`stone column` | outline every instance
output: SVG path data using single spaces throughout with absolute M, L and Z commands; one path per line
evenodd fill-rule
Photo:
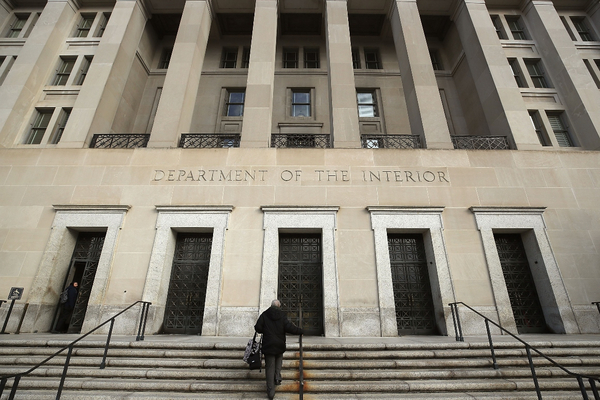
M 468 63 L 491 135 L 508 136 L 519 150 L 541 149 L 541 145 L 531 122 L 527 109 L 515 80 L 485 4 L 484 0 L 462 0 L 457 9 L 454 18 Z
M 250 61 L 248 73 L 241 140 L 240 147 L 268 147 L 272 128 L 273 96 L 278 16 L 278 0 L 256 0 L 251 46 Z
M 430 57 L 427 44 L 421 22 L 416 0 L 395 0 L 394 5 L 390 18 L 406 101 L 411 129 L 413 135 L 420 135 L 425 142 L 427 148 L 449 149 L 453 148 L 439 90 Z
M 49 70 L 56 65 L 58 52 L 64 45 L 65 41 L 73 26 L 76 9 L 73 3 L 69 1 L 49 0 L 21 50 L 11 69 L 0 88 L 0 147 L 11 147 L 16 143 L 22 143 L 22 139 L 17 136 L 23 133 L 24 125 L 28 123 L 27 119 L 31 109 L 31 105 L 39 98 L 41 90 L 47 82 Z
M 5 24 L 7 21 L 7 19 L 13 9 L 11 5 L 4 0 L 0 0 L 0 28 L 6 28 Z
M 352 60 L 351 45 L 347 5 L 347 0 L 326 0 L 326 15 L 328 74 L 331 101 L 330 106 L 331 130 L 335 148 L 361 148 L 361 143 L 356 96 L 356 90 Z
M 62 137 L 57 147 L 74 148 L 80 148 L 90 141 L 93 134 L 109 133 L 122 96 L 123 91 L 148 17 L 140 1 L 132 0 L 117 0 L 89 70 L 85 84 L 81 88 Z
M 577 133 L 577 144 L 588 150 L 600 150 L 600 93 L 572 40 L 565 29 L 555 8 L 550 0 L 530 0 L 524 10 L 532 34 L 539 46 L 538 48 L 543 59 L 544 65 L 565 105 L 571 114 L 570 124 Z
M 177 137 L 182 133 L 190 132 L 191 125 L 208 40 L 211 23 L 211 14 L 208 1 L 204 0 L 197 1 L 186 1 L 164 84 L 160 102 L 156 114 L 148 147 L 177 147 Z

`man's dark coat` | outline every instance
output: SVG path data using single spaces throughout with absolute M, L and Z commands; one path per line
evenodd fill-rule
M 255 326 L 256 331 L 263 334 L 262 349 L 263 354 L 273 355 L 282 354 L 286 351 L 286 333 L 299 335 L 303 333 L 302 329 L 296 326 L 288 320 L 285 312 L 278 307 L 272 306 L 262 313 Z

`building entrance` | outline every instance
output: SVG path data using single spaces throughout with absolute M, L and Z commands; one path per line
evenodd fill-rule
M 175 334 L 201 334 L 208 277 L 212 242 L 212 233 L 178 233 L 165 311 L 164 324 L 164 333 Z
M 519 333 L 539 333 L 548 331 L 542 309 L 521 236 L 520 234 L 494 234 L 497 249 L 517 329 Z
M 388 243 L 392 275 L 392 281 L 398 330 L 398 334 L 436 334 L 437 330 L 434 307 L 424 244 L 422 235 L 416 234 L 388 234 Z
M 305 329 L 309 329 L 319 334 L 324 334 L 324 324 L 322 270 L 322 255 L 321 234 L 279 234 L 279 266 L 278 297 L 282 304 L 282 309 L 288 314 L 288 319 L 296 325 Z
M 75 306 L 70 317 L 64 313 L 70 313 L 70 310 L 60 309 L 57 314 L 58 319 L 53 329 L 62 331 L 68 324 L 67 333 L 80 333 L 84 321 L 88 303 L 104 242 L 105 236 L 105 232 L 93 232 L 91 233 L 79 233 L 63 288 L 65 288 L 73 282 L 78 282 L 78 294 Z

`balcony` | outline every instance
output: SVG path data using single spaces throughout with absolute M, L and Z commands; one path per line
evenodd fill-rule
M 182 134 L 180 140 L 179 147 L 184 148 L 232 148 L 240 146 L 240 134 L 207 134 L 189 133 L 187 134 Z
M 510 145 L 507 136 L 452 136 L 452 142 L 455 149 L 478 150 L 510 150 Z
M 328 134 L 271 134 L 271 147 L 280 148 L 331 148 L 331 136 Z
M 421 140 L 419 135 L 386 135 L 364 134 L 361 137 L 362 148 L 373 149 L 381 148 L 402 149 L 416 149 L 422 147 Z
M 126 149 L 144 147 L 146 148 L 151 134 L 94 134 L 89 148 L 100 148 L 104 149 L 115 148 Z

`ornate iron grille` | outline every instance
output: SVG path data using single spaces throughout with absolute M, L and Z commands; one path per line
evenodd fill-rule
M 280 148 L 331 148 L 331 138 L 329 134 L 271 134 L 271 147 Z
M 184 148 L 225 148 L 240 147 L 240 134 L 182 134 L 181 137 L 179 147 Z
M 78 283 L 78 294 L 77 298 L 68 329 L 68 333 L 80 333 L 84 321 L 88 303 L 99 261 L 104 242 L 105 236 L 104 232 L 99 233 L 96 232 L 92 233 L 79 233 L 71 261 L 71 266 L 78 269 L 83 267 L 83 271 Z M 77 277 L 78 272 L 74 273 Z
M 437 332 L 434 307 L 423 239 L 421 235 L 409 234 L 389 234 L 388 238 L 395 306 L 397 323 L 399 334 L 433 334 Z
M 378 148 L 410 149 L 422 148 L 420 135 L 386 135 L 364 134 L 361 137 L 362 147 L 367 149 Z
M 517 328 L 519 333 L 538 333 L 546 331 L 546 324 L 534 281 L 520 234 L 494 234 L 495 241 L 507 288 Z
M 323 325 L 323 298 L 322 275 L 321 240 L 320 234 L 281 234 L 279 241 L 279 271 L 278 294 L 279 299 L 282 303 L 282 308 L 287 314 L 289 320 L 295 324 L 322 334 L 324 330 Z M 300 322 L 300 307 L 302 311 Z
M 94 134 L 89 148 L 131 148 L 146 147 L 150 137 L 150 134 Z
M 173 262 L 164 319 L 164 332 L 179 334 L 201 334 L 210 260 L 212 237 L 212 233 L 194 233 L 184 234 L 180 233 L 177 237 L 176 247 Z
M 480 150 L 510 150 L 510 145 L 506 136 L 452 136 L 452 142 L 455 149 Z

